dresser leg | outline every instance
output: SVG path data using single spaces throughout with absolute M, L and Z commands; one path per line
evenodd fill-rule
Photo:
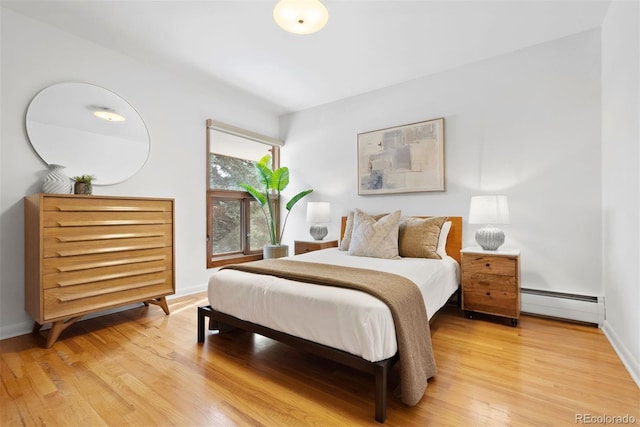
M 34 322 L 34 327 L 33 325 L 32 332 L 33 334 L 37 334 L 39 332 L 43 325 L 39 324 L 38 322 Z
M 60 335 L 65 329 L 73 324 L 82 317 L 80 316 L 71 318 L 54 322 L 49 333 L 45 347 L 47 348 L 51 348 Z
M 162 308 L 166 315 L 170 314 L 169 308 L 165 297 L 162 297 L 151 300 L 148 300 L 143 302 L 146 307 L 150 304 L 158 305 Z

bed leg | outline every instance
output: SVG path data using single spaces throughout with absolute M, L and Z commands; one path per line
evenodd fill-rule
M 389 364 L 385 362 L 376 364 L 375 373 L 375 420 L 381 423 L 384 423 L 386 419 L 387 399 L 387 383 Z
M 209 318 L 209 329 L 215 329 L 211 327 L 217 322 L 211 318 L 211 314 L 212 310 L 210 305 L 204 305 L 199 307 L 198 308 L 198 342 L 204 342 L 204 318 L 207 317 Z
M 198 314 L 197 323 L 198 321 L 197 330 L 197 341 L 200 343 L 204 342 L 205 338 L 205 331 L 204 327 L 205 321 L 205 317 L 210 317 L 208 314 L 207 306 L 201 306 L 197 308 Z
M 209 322 L 208 327 L 209 330 L 218 330 L 219 328 L 219 322 L 213 319 L 214 318 L 209 318 Z

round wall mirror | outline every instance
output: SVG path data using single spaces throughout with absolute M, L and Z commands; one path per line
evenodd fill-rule
M 131 105 L 117 94 L 101 87 L 85 83 L 68 82 L 52 85 L 39 92 L 30 103 L 26 115 L 26 130 L 30 141 L 35 151 L 46 164 L 58 164 L 65 167 L 65 173 L 71 177 L 81 175 L 94 175 L 94 185 L 108 185 L 122 182 L 131 177 L 141 169 L 147 160 L 150 149 L 149 133 L 141 117 Z

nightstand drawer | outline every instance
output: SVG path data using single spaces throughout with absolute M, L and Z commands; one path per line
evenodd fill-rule
M 476 287 L 481 288 L 485 287 L 498 288 L 502 290 L 510 290 L 515 294 L 517 287 L 517 280 L 515 276 L 506 276 L 489 274 L 479 273 L 469 273 L 465 271 L 462 276 L 462 280 L 465 286 L 470 287 Z
M 505 257 L 464 254 L 462 258 L 462 268 L 465 273 L 484 273 L 496 275 L 515 276 L 517 269 L 517 262 L 515 258 Z
M 503 316 L 516 318 L 519 314 L 517 302 L 517 295 L 512 286 L 503 287 L 501 286 L 495 286 L 488 288 L 481 286 L 465 286 L 463 292 L 464 309 L 468 310 Z
M 315 251 L 339 246 L 337 240 L 333 240 L 331 241 L 294 241 L 294 249 L 295 255 L 297 255 Z

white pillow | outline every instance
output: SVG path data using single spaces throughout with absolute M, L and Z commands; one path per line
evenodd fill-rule
M 446 247 L 447 238 L 452 225 L 451 221 L 446 221 L 442 226 L 438 240 L 438 244 L 436 252 L 442 257 L 447 256 Z
M 397 211 L 391 214 L 384 216 L 378 220 L 366 214 L 358 209 L 356 209 L 354 215 L 353 228 L 351 240 L 348 252 L 349 255 L 391 259 L 398 259 L 398 235 L 401 216 L 401 211 Z
M 348 215 L 345 226 L 345 230 L 342 238 L 339 244 L 339 250 L 344 251 L 348 251 L 350 245 L 353 228 L 354 215 L 354 211 L 350 211 Z M 388 214 L 377 214 L 375 215 L 368 215 L 377 220 Z
M 354 212 L 352 210 L 348 215 L 346 222 L 345 229 L 343 236 L 339 244 L 339 250 L 344 251 L 348 251 L 350 244 L 352 235 L 353 225 Z

